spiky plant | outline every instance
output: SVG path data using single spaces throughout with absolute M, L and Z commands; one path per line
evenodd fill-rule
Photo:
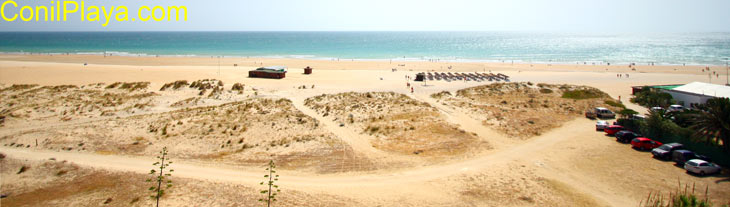
M 639 206 L 642 207 L 711 207 L 712 205 L 709 201 L 708 197 L 709 187 L 706 187 L 704 195 L 705 195 L 704 199 L 700 198 L 695 191 L 695 184 L 692 184 L 690 191 L 690 185 L 686 184 L 685 183 L 683 191 L 681 183 L 678 183 L 678 188 L 674 192 L 670 192 L 668 196 L 666 196 L 660 193 L 649 193 L 648 197 L 640 202 Z
M 270 207 L 273 202 L 276 201 L 276 197 L 280 191 L 279 186 L 274 183 L 278 180 L 279 176 L 280 175 L 276 174 L 275 168 L 276 168 L 275 164 L 273 160 L 270 160 L 266 169 L 267 173 L 267 174 L 263 177 L 268 179 L 268 181 L 264 181 L 260 183 L 260 185 L 265 186 L 269 189 L 262 190 L 261 193 L 266 195 L 266 199 L 259 199 L 260 202 L 263 202 L 267 204 L 267 207 Z
M 164 148 L 160 151 L 160 155 L 156 157 L 161 161 L 153 163 L 154 169 L 150 170 L 150 175 L 155 176 L 154 178 L 147 179 L 146 182 L 153 183 L 157 186 L 152 186 L 148 189 L 154 193 L 150 197 L 156 200 L 156 206 L 159 207 L 159 201 L 166 189 L 173 187 L 171 179 L 170 181 L 171 174 L 174 170 L 169 167 L 172 163 L 167 156 L 168 154 L 167 147 L 162 147 Z

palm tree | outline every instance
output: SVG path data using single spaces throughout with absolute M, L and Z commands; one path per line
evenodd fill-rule
M 692 124 L 690 128 L 696 130 L 696 136 L 703 139 L 708 144 L 712 143 L 723 146 L 723 150 L 730 152 L 730 126 L 730 99 L 726 98 L 715 98 L 707 101 L 704 107 L 706 109 L 691 118 Z

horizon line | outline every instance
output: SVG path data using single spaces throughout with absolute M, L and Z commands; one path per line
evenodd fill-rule
M 390 32 L 504 32 L 508 33 L 512 32 L 517 33 L 555 33 L 578 34 L 686 34 L 709 33 L 730 33 L 730 31 L 654 31 L 632 32 L 614 32 L 570 31 L 540 30 L 111 30 L 107 31 L 101 30 L 70 30 L 66 31 L 50 30 L 5 30 L 0 32 L 1 33 L 53 33 L 76 32 L 110 33 L 115 32 L 148 32 L 152 33 L 157 32 L 232 32 L 311 32 Z

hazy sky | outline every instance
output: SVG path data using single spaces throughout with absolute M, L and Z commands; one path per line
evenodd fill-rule
M 189 8 L 187 22 L 110 22 L 107 27 L 102 27 L 100 22 L 80 22 L 80 14 L 70 14 L 68 22 L 10 22 L 0 19 L 0 31 L 200 31 L 387 31 L 424 31 L 429 30 L 492 31 L 540 31 L 610 33 L 653 32 L 699 32 L 730 31 L 730 0 L 503 0 L 499 1 L 479 0 L 450 0 L 446 1 L 424 0 L 221 0 L 196 0 L 120 1 L 85 0 L 85 5 L 114 6 L 123 5 L 130 8 L 130 17 L 136 17 L 137 9 L 140 5 L 183 5 Z M 39 5 L 52 6 L 51 0 L 15 0 L 21 5 Z M 17 13 L 17 9 L 6 8 L 6 13 L 12 14 Z

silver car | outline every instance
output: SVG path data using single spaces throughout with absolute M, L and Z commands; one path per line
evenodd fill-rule
M 720 172 L 721 168 L 721 167 L 717 165 L 703 160 L 697 159 L 693 159 L 686 162 L 685 161 L 684 169 L 688 172 L 690 172 L 701 175 L 712 174 Z
M 609 125 L 608 122 L 604 121 L 597 121 L 595 127 L 596 125 L 596 131 L 602 131 Z

